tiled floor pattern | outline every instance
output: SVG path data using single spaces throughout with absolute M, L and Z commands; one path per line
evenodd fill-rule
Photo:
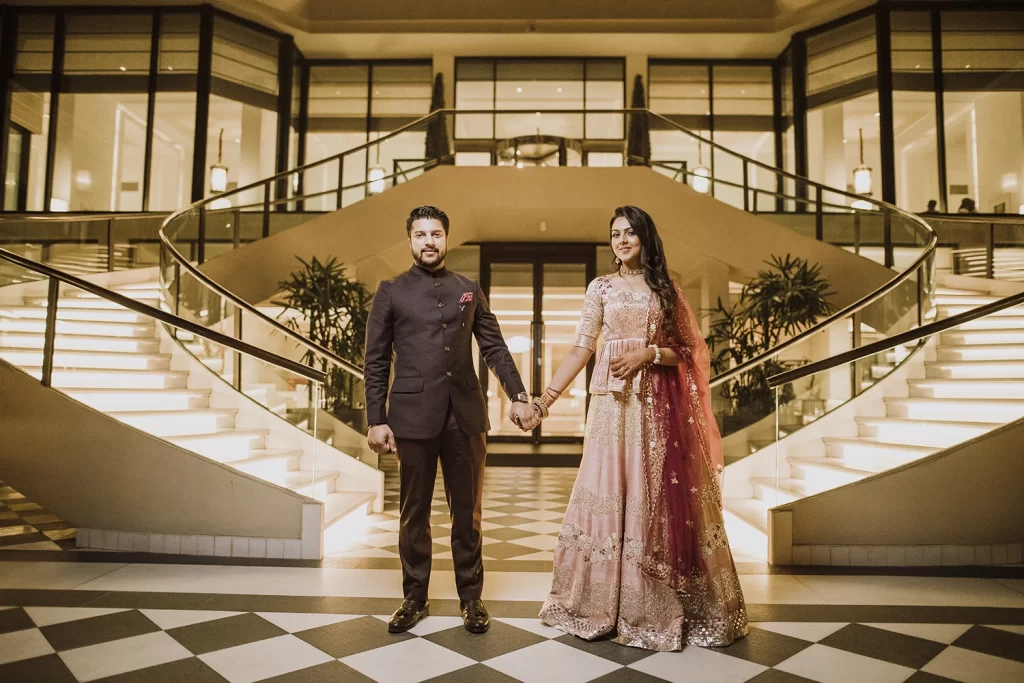
M 388 634 L 385 616 L 308 613 L 45 607 L 0 607 L 0 681 L 61 683 L 68 681 L 239 683 L 261 681 L 318 683 L 326 681 L 408 683 L 423 681 L 494 683 L 509 681 L 575 683 L 586 681 L 609 683 L 672 681 L 730 683 L 843 682 L 934 682 L 950 680 L 995 683 L 1024 681 L 1024 626 L 917 623 L 765 622 L 753 624 L 750 635 L 727 649 L 688 648 L 678 653 L 655 653 L 602 641 L 589 643 L 544 626 L 534 618 L 495 618 L 490 633 L 477 637 L 463 630 L 459 616 L 431 616 L 406 634 Z
M 64 550 L 73 549 L 75 545 L 75 529 L 74 525 L 45 510 L 38 504 L 26 499 L 23 495 L 0 481 L 0 550 Z
M 486 560 L 506 560 L 551 562 L 562 519 L 569 501 L 577 472 L 575 468 L 491 467 L 485 470 L 483 513 L 484 544 L 483 555 Z M 364 526 L 339 545 L 334 545 L 331 557 L 344 558 L 382 558 L 398 560 L 399 488 L 397 464 L 393 455 L 382 456 L 380 467 L 385 473 L 385 499 L 383 512 L 369 516 Z M 452 559 L 450 544 L 450 515 L 443 488 L 443 479 L 439 468 L 432 505 L 431 531 L 434 544 L 434 559 Z

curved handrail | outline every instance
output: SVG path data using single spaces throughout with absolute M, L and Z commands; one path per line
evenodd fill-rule
M 207 328 L 160 309 L 152 307 L 118 293 L 46 265 L 20 256 L 0 247 L 0 259 L 10 262 L 33 272 L 46 276 L 52 281 L 60 281 L 109 301 L 137 313 L 154 319 L 250 356 L 267 363 L 281 367 L 315 382 L 323 383 L 326 379 L 325 373 L 292 360 L 277 355 L 260 348 Z
M 160 240 L 178 266 L 183 268 L 204 285 L 229 301 L 329 363 L 362 380 L 362 369 L 267 316 L 204 274 L 177 250 L 166 231 L 178 218 L 197 209 L 201 211 L 218 199 L 264 188 L 264 207 L 270 206 L 270 188 L 318 167 L 337 162 L 342 165 L 345 157 L 359 154 L 413 129 L 418 128 L 434 117 L 508 114 L 521 115 L 528 110 L 485 110 L 441 109 L 415 120 L 387 134 L 353 148 L 311 163 L 284 171 L 232 191 L 207 198 L 169 215 L 160 228 Z M 880 209 L 887 218 L 893 212 L 908 219 L 927 239 L 922 252 L 912 265 L 880 288 L 792 338 L 713 378 L 711 386 L 717 386 L 769 360 L 832 324 L 860 311 L 905 282 L 926 263 L 935 250 L 938 239 L 934 229 L 918 216 L 890 204 L 873 199 L 867 199 L 871 205 Z M 797 188 L 812 188 L 816 194 L 816 199 L 798 196 L 785 198 L 799 202 L 822 204 L 823 193 L 865 202 L 865 197 L 838 188 L 834 188 L 745 156 L 701 136 L 668 119 L 646 109 L 632 109 L 600 110 L 600 114 L 639 115 L 651 117 L 709 147 L 772 174 L 778 179 L 787 179 L 795 183 Z M 577 110 L 544 110 L 544 115 L 596 113 Z M 306 197 L 294 196 L 273 199 L 274 204 L 301 201 Z M 333 191 L 339 194 L 346 189 L 367 186 L 371 181 L 367 180 L 348 187 L 340 187 Z M 727 182 L 708 176 L 710 182 Z M 757 188 L 757 192 L 771 192 Z
M 1024 304 L 1024 291 L 944 319 L 865 345 L 807 365 L 774 375 L 767 379 L 768 385 L 772 388 L 889 350 L 898 346 L 906 345 L 943 332 L 1000 311 Z

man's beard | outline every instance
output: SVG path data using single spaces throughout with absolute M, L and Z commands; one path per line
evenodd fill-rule
M 436 249 L 433 256 L 428 256 L 426 260 L 422 257 L 422 251 L 413 253 L 413 257 L 416 264 L 422 267 L 429 268 L 437 267 L 441 263 L 442 263 L 446 255 L 446 251 Z

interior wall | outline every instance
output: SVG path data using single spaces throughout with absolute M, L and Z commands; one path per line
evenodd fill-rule
M 49 510 L 83 528 L 158 533 L 301 539 L 302 505 L 312 500 L 192 453 L 123 424 L 40 384 L 38 380 L 0 361 L 0 465 L 3 480 Z
M 835 291 L 834 303 L 840 308 L 859 299 L 891 279 L 894 273 L 878 264 L 807 237 L 758 216 L 736 209 L 644 168 L 481 168 L 444 166 L 383 193 L 209 261 L 202 268 L 211 277 L 250 302 L 263 302 L 276 293 L 277 284 L 295 268 L 296 258 L 336 256 L 356 268 L 357 277 L 371 287 L 411 266 L 404 221 L 411 207 L 429 203 L 444 208 L 452 221 L 449 249 L 466 242 L 606 242 L 608 219 L 617 205 L 632 204 L 642 206 L 656 219 L 662 235 L 671 269 L 688 273 L 694 265 L 710 258 L 730 267 L 734 278 L 754 274 L 772 254 L 800 256 L 821 264 Z

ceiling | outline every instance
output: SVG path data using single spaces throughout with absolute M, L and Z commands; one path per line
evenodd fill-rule
M 527 55 L 532 56 L 618 56 L 641 53 L 652 57 L 699 58 L 774 58 L 786 45 L 793 32 L 825 22 L 874 3 L 876 0 L 731 0 L 717 3 L 704 0 L 593 0 L 520 0 L 504 3 L 475 0 L 389 0 L 385 2 L 339 2 L 335 0 L 213 0 L 215 6 L 292 35 L 307 57 L 363 58 L 427 58 L 439 53 L 463 56 Z M 14 0 L 13 4 L 95 6 L 125 5 L 140 6 L 168 4 L 166 0 Z M 184 0 L 176 4 L 199 4 L 197 0 Z

